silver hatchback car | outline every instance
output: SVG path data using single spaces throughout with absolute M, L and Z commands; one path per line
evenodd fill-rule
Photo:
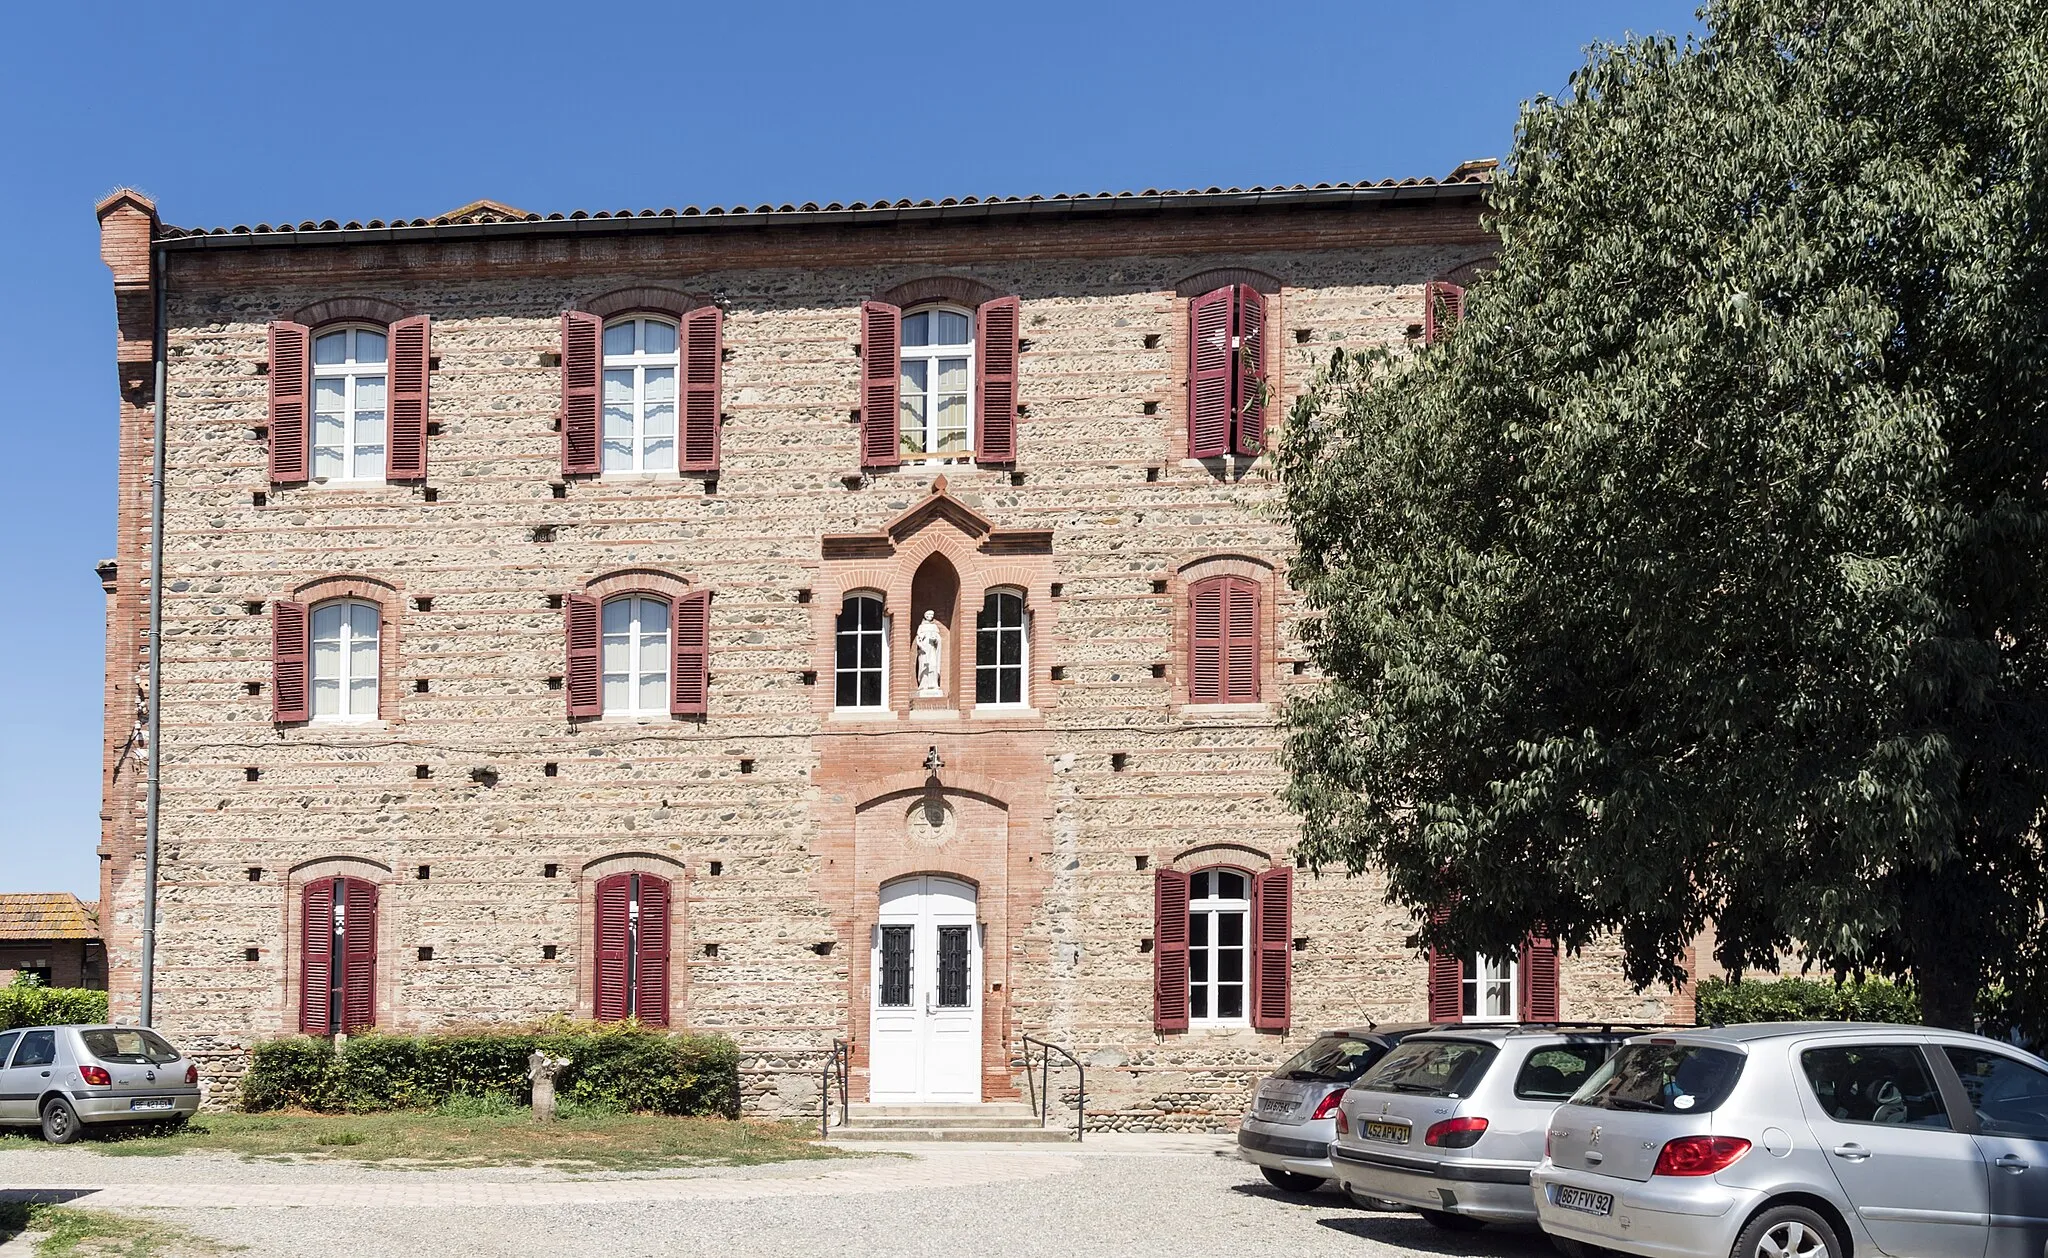
M 1578 1089 L 1635 1030 L 1550 1024 L 1479 1024 L 1441 1028 L 1406 1038 L 1346 1092 L 1337 1112 L 1337 1136 L 1329 1151 L 1336 1176 L 1353 1196 L 1380 1199 L 1418 1210 L 1427 1222 L 1448 1230 L 1470 1230 L 1492 1223 L 1533 1224 L 1537 1215 L 1529 1193 L 1530 1175 L 1540 1161 L 1551 1112 Z
M 0 1032 L 0 1126 L 40 1126 L 45 1139 L 60 1145 L 78 1140 L 86 1125 L 146 1122 L 181 1122 L 193 1115 L 200 1103 L 197 1066 L 153 1031 L 137 1027 L 101 1025 L 22 1028 Z
M 1657 1258 L 1838 1258 L 1879 1253 L 1917 1258 L 2041 1258 L 2048 1243 L 2048 1062 L 1991 1038 L 1914 1026 L 1808 1023 L 1709 1028 L 1638 1038 L 1622 1048 L 1551 1120 L 1546 1158 L 1531 1180 L 1541 1225 L 1568 1250 L 1601 1247 Z
M 1250 1107 L 1242 1119 L 1237 1138 L 1241 1158 L 1259 1167 L 1269 1183 L 1287 1192 L 1313 1192 L 1335 1176 L 1328 1150 L 1335 1133 L 1335 1108 L 1345 1089 L 1406 1037 L 1432 1028 L 1427 1024 L 1384 1026 L 1370 1025 L 1323 1032 L 1256 1086 Z

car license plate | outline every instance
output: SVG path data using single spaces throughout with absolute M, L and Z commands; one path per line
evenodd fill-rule
M 131 1111 L 145 1111 L 168 1110 L 174 1108 L 175 1103 L 173 1098 L 164 1097 L 162 1098 L 144 1098 L 131 1101 Z
M 1607 1216 L 1612 1212 L 1613 1195 L 1569 1186 L 1559 1186 L 1556 1191 L 1556 1203 L 1560 1208 L 1598 1216 Z
M 1295 1107 L 1294 1103 L 1286 1099 L 1272 1098 L 1261 1098 L 1258 1103 L 1258 1112 L 1261 1116 L 1270 1118 L 1287 1115 L 1292 1112 Z
M 1364 1134 L 1367 1139 L 1406 1145 L 1409 1141 L 1411 1129 L 1409 1125 L 1372 1121 L 1364 1123 Z

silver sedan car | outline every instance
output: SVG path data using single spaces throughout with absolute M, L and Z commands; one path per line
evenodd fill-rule
M 1602 1247 L 1652 1258 L 1837 1258 L 1876 1254 L 1931 1258 L 2041 1258 L 2048 1243 L 2048 1061 L 1984 1037 L 1912 1026 L 1811 1023 L 1742 1025 L 1645 1036 L 1626 1045 L 1551 1118 L 1546 1156 L 1531 1180 L 1541 1225 L 1568 1250 Z
M 147 1122 L 182 1122 L 199 1108 L 198 1067 L 153 1031 L 128 1025 L 31 1027 L 0 1032 L 0 1126 L 40 1126 L 46 1140 L 60 1145 L 78 1140 L 87 1125 Z

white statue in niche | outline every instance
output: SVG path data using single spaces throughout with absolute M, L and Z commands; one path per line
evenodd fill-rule
M 944 693 L 942 677 L 943 630 L 936 620 L 934 611 L 926 610 L 914 637 L 915 663 L 919 697 L 942 697 Z

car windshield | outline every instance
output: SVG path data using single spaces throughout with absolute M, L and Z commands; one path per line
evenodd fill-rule
M 1711 1047 L 1655 1042 L 1623 1045 L 1571 1098 L 1571 1104 L 1613 1110 L 1679 1114 L 1709 1113 L 1726 1100 L 1741 1072 L 1745 1059 L 1741 1053 Z
M 115 1064 L 162 1064 L 177 1060 L 180 1054 L 164 1040 L 149 1030 L 133 1028 L 88 1030 L 80 1033 L 87 1051 L 99 1061 Z
M 1357 1082 L 1356 1087 L 1367 1090 L 1447 1097 L 1466 1095 L 1476 1086 L 1497 1054 L 1493 1046 L 1473 1041 L 1451 1040 L 1408 1040 L 1397 1046 Z
M 1376 1042 L 1349 1036 L 1332 1035 L 1319 1038 L 1284 1063 L 1277 1072 L 1282 1077 L 1293 1080 L 1352 1083 L 1381 1057 L 1386 1050 Z

